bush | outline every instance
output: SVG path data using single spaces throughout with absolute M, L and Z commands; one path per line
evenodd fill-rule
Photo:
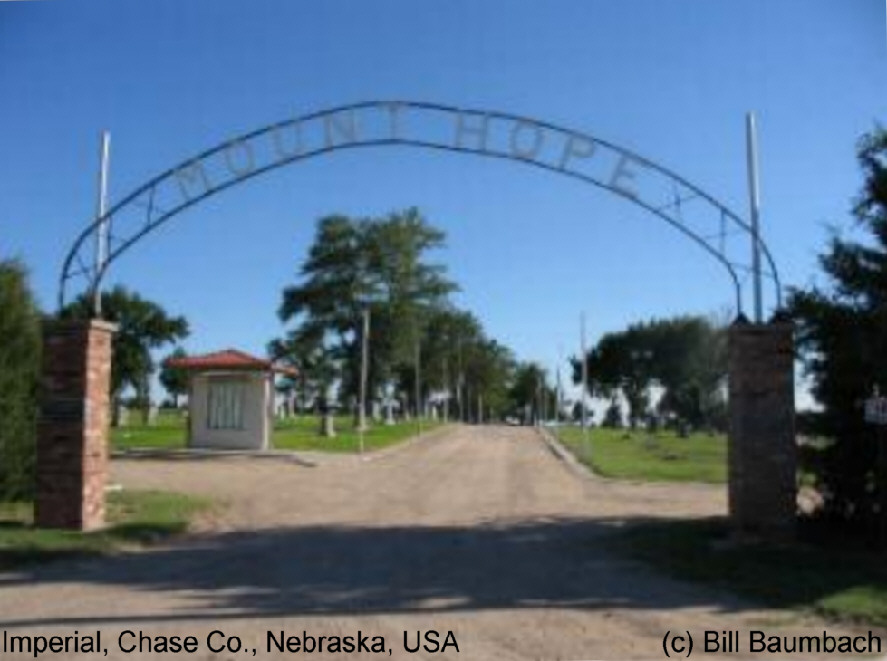
M 40 317 L 27 283 L 27 270 L 18 260 L 0 260 L 0 500 L 18 500 L 33 497 L 35 461 L 35 442 L 37 407 L 37 386 L 40 368 L 41 340 Z

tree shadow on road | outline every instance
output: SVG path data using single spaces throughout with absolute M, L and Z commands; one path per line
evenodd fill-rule
M 729 594 L 670 580 L 607 549 L 604 541 L 612 532 L 650 520 L 553 518 L 525 521 L 499 521 L 467 527 L 390 527 L 310 526 L 198 535 L 176 546 L 70 563 L 64 562 L 0 576 L 0 592 L 13 599 L 17 588 L 36 582 L 116 586 L 179 598 L 172 613 L 122 613 L 110 602 L 105 611 L 76 617 L 53 617 L 51 604 L 45 607 L 46 617 L 0 621 L 0 627 L 103 625 L 124 622 L 283 616 L 418 612 L 454 612 L 470 610 L 537 608 L 603 609 L 616 608 L 674 609 L 705 605 L 732 611 L 746 606 Z

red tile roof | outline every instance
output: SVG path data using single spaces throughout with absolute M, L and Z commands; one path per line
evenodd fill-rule
M 259 358 L 235 349 L 227 349 L 202 355 L 195 355 L 178 358 L 171 358 L 165 361 L 165 364 L 171 367 L 189 370 L 262 370 L 271 371 L 289 376 L 297 376 L 297 369 L 279 364 L 266 359 Z

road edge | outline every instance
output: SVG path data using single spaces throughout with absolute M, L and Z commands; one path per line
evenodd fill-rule
M 551 431 L 544 427 L 535 427 L 538 434 L 550 452 L 573 472 L 582 478 L 596 480 L 600 478 L 591 468 L 579 461 L 573 453 L 569 451 Z

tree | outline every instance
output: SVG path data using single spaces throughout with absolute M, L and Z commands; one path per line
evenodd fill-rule
M 283 384 L 285 390 L 291 389 L 297 401 L 299 410 L 304 413 L 317 402 L 320 394 L 323 390 L 322 375 L 316 363 L 317 351 L 312 345 L 309 337 L 291 331 L 285 338 L 275 339 L 268 343 L 267 354 L 273 360 L 282 363 L 296 369 L 297 374 L 294 379 L 286 378 Z
M 36 392 L 40 369 L 41 343 L 40 316 L 27 282 L 27 270 L 18 260 L 1 260 L 0 265 L 0 500 L 26 499 L 32 496 L 34 487 L 35 443 L 37 404 Z
M 179 403 L 179 397 L 187 393 L 188 389 L 188 371 L 182 368 L 173 367 L 168 364 L 168 360 L 188 357 L 186 351 L 178 346 L 174 351 L 165 358 L 161 363 L 161 369 L 159 375 L 159 380 L 161 384 L 173 400 L 174 407 L 178 409 Z
M 268 352 L 271 358 L 289 365 L 297 370 L 297 381 L 302 410 L 307 409 L 310 400 L 320 417 L 322 435 L 328 437 L 335 436 L 334 419 L 334 406 L 332 388 L 339 370 L 333 352 L 324 343 L 324 335 L 321 329 L 315 326 L 306 325 L 289 333 L 285 339 L 277 339 L 268 344 Z
M 606 410 L 601 424 L 603 427 L 619 429 L 623 427 L 623 415 L 621 407 L 617 399 L 616 398 L 612 398 Z
M 466 412 L 474 409 L 474 415 L 470 417 L 479 423 L 486 422 L 493 418 L 502 419 L 510 407 L 509 387 L 512 383 L 516 366 L 516 361 L 511 350 L 495 340 L 483 337 L 478 342 L 463 346 L 464 378 L 472 397 L 466 397 Z
M 445 266 L 427 262 L 427 252 L 443 246 L 444 234 L 429 224 L 415 208 L 378 219 L 352 219 L 345 216 L 330 216 L 320 219 L 308 257 L 299 271 L 300 282 L 284 289 L 279 314 L 282 322 L 296 322 L 292 338 L 328 354 L 328 359 L 341 364 L 340 398 L 355 398 L 358 391 L 360 368 L 360 330 L 363 308 L 369 307 L 371 315 L 369 393 L 378 392 L 385 386 L 393 384 L 403 387 L 407 368 L 415 365 L 416 345 L 422 341 L 425 327 L 433 312 L 446 306 L 446 296 L 457 288 L 446 276 Z
M 630 425 L 634 428 L 638 421 L 643 418 L 649 406 L 649 390 L 654 379 L 653 362 L 655 355 L 651 334 L 646 332 L 636 324 L 623 332 L 605 334 L 598 343 L 587 355 L 588 394 L 593 397 L 600 397 L 614 399 L 621 392 L 628 405 L 628 414 Z M 581 383 L 581 360 L 573 360 L 574 383 Z
M 553 390 L 548 383 L 548 376 L 546 370 L 536 362 L 524 362 L 518 364 L 514 373 L 513 383 L 510 390 L 510 396 L 513 410 L 524 424 L 534 424 L 540 420 L 542 416 L 543 402 L 552 397 Z
M 865 180 L 852 209 L 858 227 L 869 235 L 866 241 L 845 240 L 835 232 L 818 260 L 827 280 L 826 286 L 792 290 L 786 310 L 797 326 L 797 340 L 807 375 L 811 378 L 813 395 L 823 406 L 822 413 L 815 416 L 814 432 L 830 440 L 811 466 L 815 470 L 817 484 L 824 499 L 823 514 L 863 529 L 874 523 L 877 516 L 877 481 L 886 477 L 874 475 L 876 444 L 874 431 L 863 422 L 861 403 L 877 388 L 887 393 L 887 132 L 880 126 L 859 141 L 857 156 Z
M 653 358 L 651 367 L 656 381 L 665 390 L 658 406 L 661 414 L 675 418 L 681 423 L 697 428 L 705 427 L 724 429 L 726 422 L 726 409 L 725 388 L 727 368 L 726 339 L 726 325 L 700 316 L 681 316 L 670 319 L 649 322 L 645 331 L 651 334 Z
M 113 338 L 113 356 L 111 378 L 111 395 L 114 408 L 112 419 L 116 420 L 116 414 L 121 396 L 126 387 L 130 387 L 135 391 L 137 400 L 142 407 L 143 417 L 147 423 L 150 401 L 150 378 L 156 368 L 152 355 L 152 351 L 179 340 L 186 338 L 189 332 L 187 320 L 181 316 L 171 316 L 157 303 L 144 299 L 138 294 L 119 285 L 108 291 L 103 292 L 101 308 L 105 320 L 115 323 L 118 327 Z M 60 317 L 87 319 L 93 317 L 93 300 L 89 294 L 83 294 L 61 311 Z
M 658 406 L 661 414 L 672 416 L 692 426 L 723 426 L 725 418 L 726 328 L 701 316 L 680 316 L 673 318 L 632 324 L 624 331 L 605 334 L 587 356 L 589 395 L 608 398 L 621 394 L 628 406 L 628 420 L 633 428 L 650 412 L 650 388 L 656 384 L 665 390 Z M 574 382 L 580 383 L 582 362 L 574 359 Z

